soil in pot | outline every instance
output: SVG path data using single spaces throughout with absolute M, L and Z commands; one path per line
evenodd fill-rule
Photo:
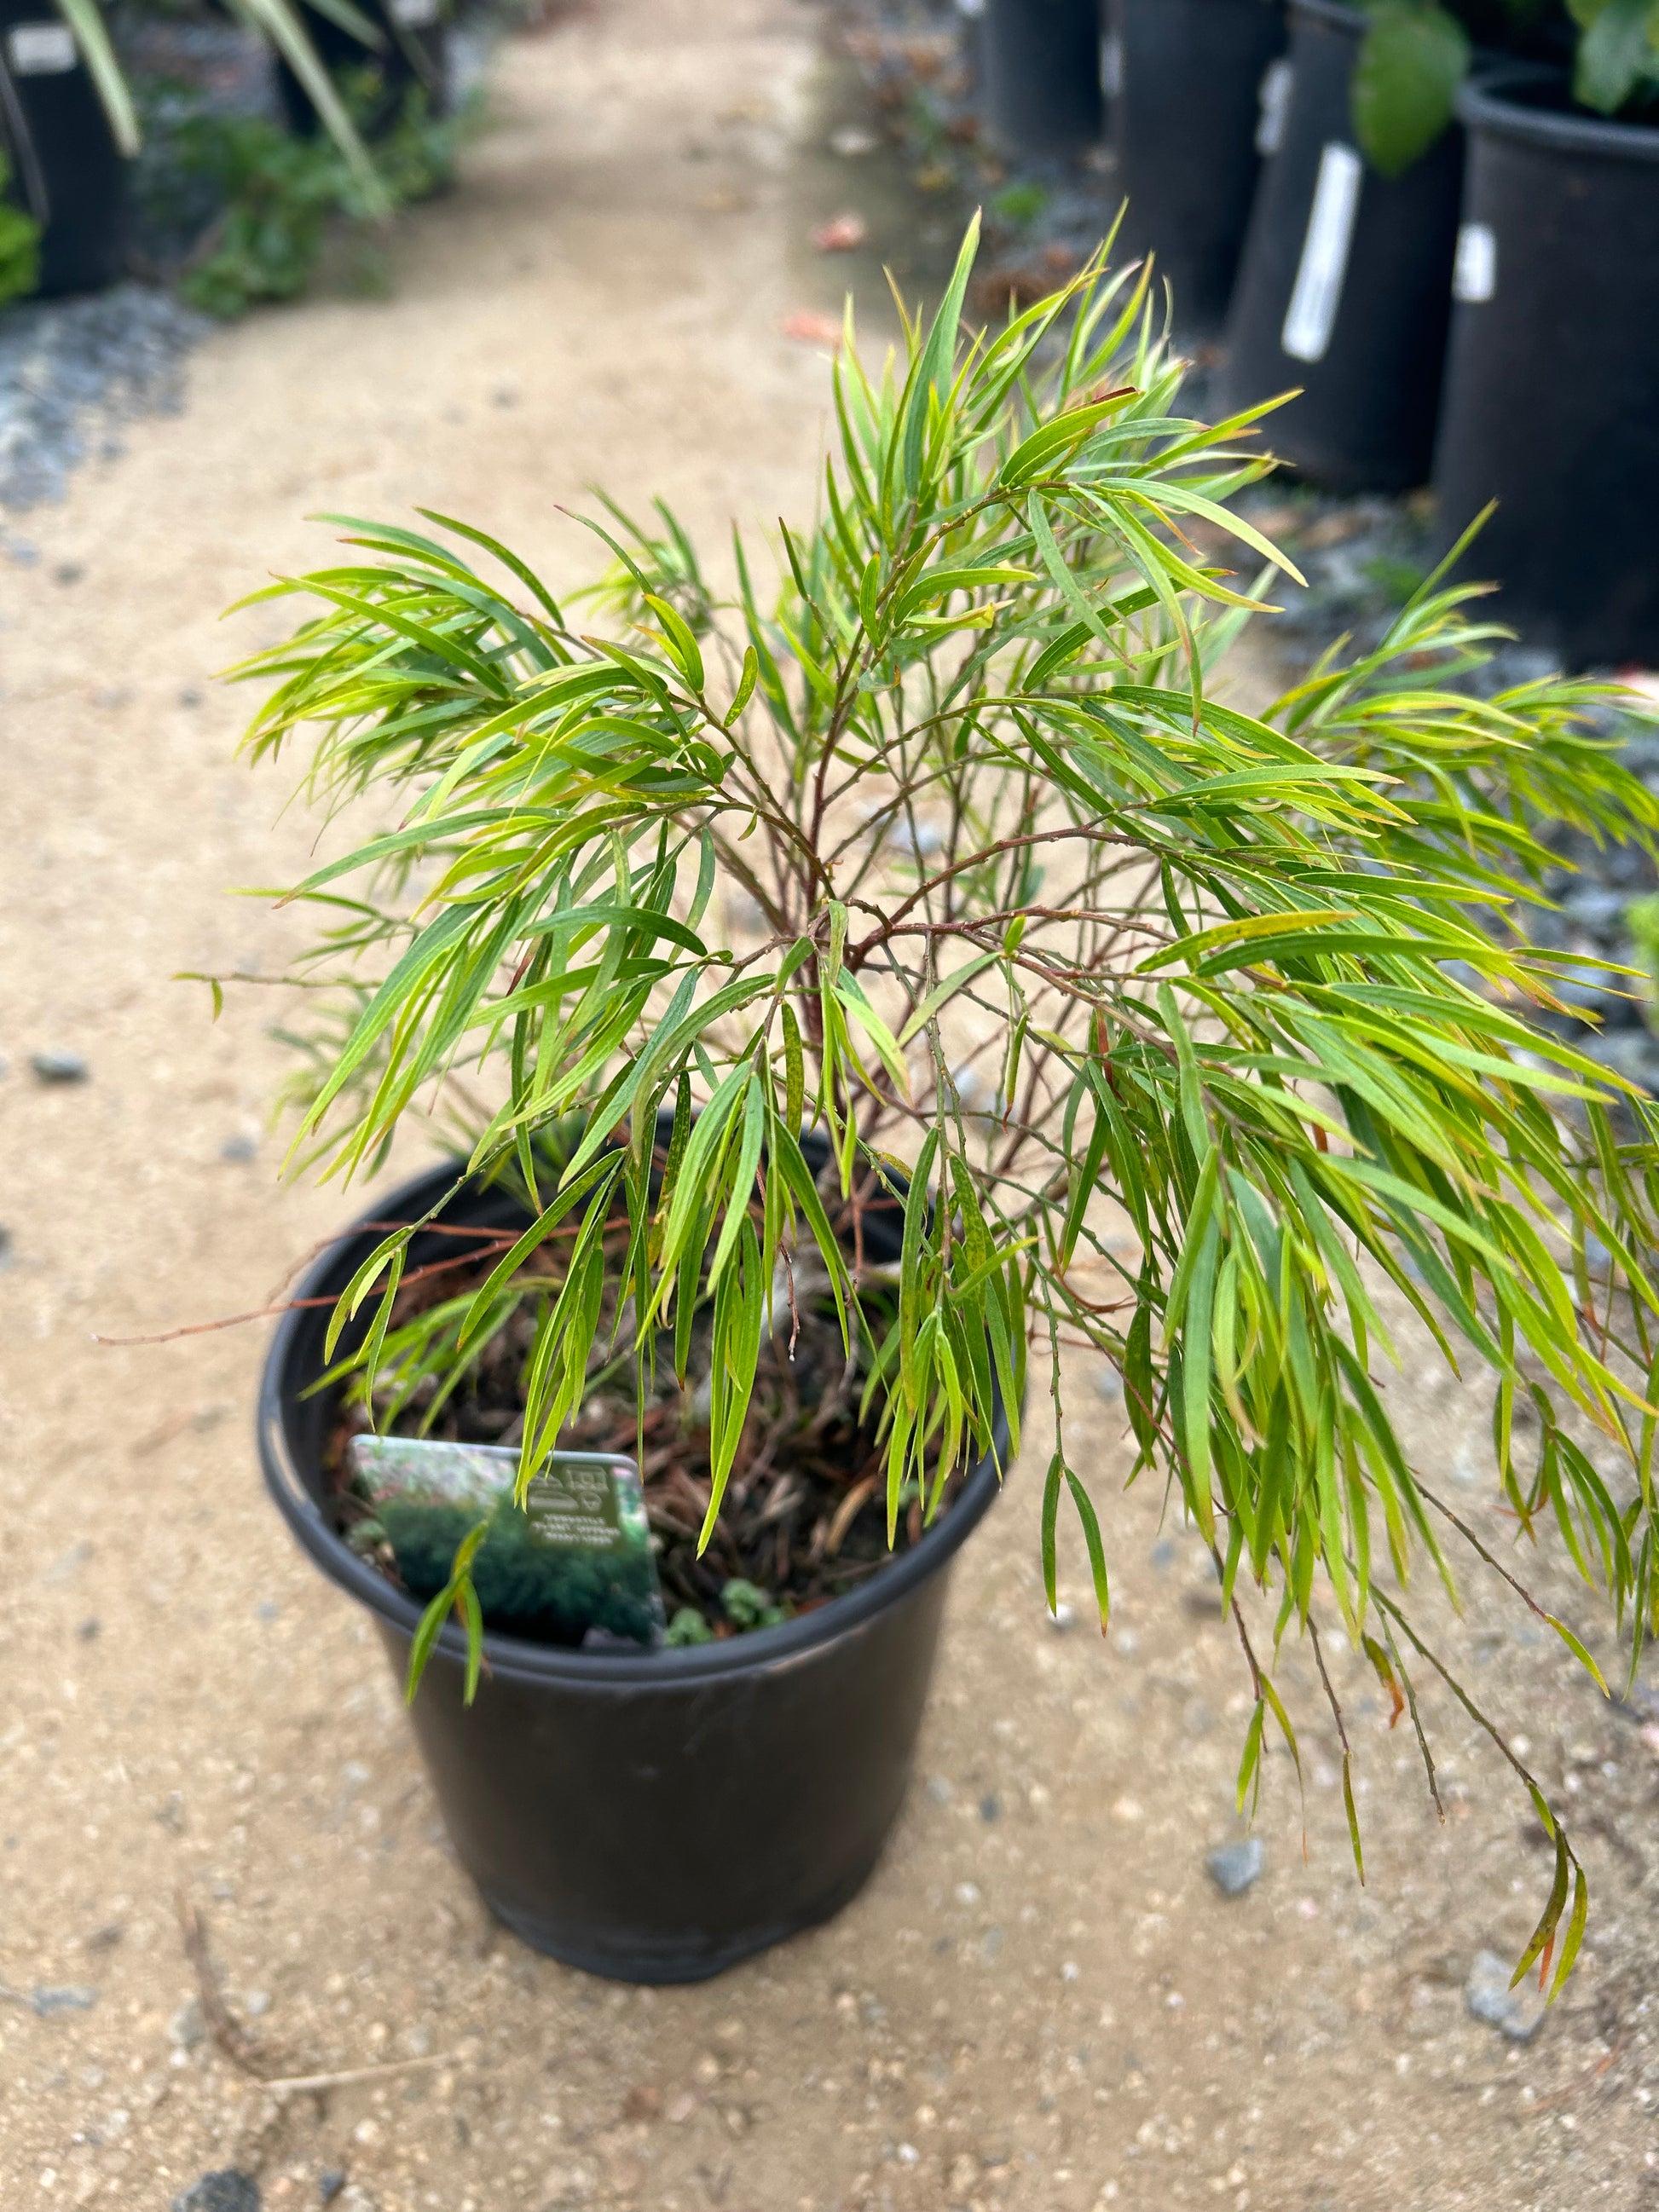
M 1468 572 L 1498 580 L 1498 617 L 1575 666 L 1659 663 L 1659 565 L 1653 557 L 1654 514 L 1659 509 L 1659 414 L 1654 387 L 1659 354 L 1659 122 L 1607 121 L 1572 109 L 1565 77 L 1518 71 L 1466 89 L 1462 106 L 1469 151 L 1443 420 L 1434 476 L 1440 526 L 1447 545 L 1491 500 L 1499 503 L 1465 561 Z
M 1279 0 L 1111 0 L 1104 61 L 1110 140 L 1127 206 L 1119 237 L 1121 254 L 1156 253 L 1160 276 L 1171 286 L 1176 328 L 1201 333 L 1218 329 L 1227 312 L 1257 185 L 1262 152 L 1278 125 L 1286 27 Z
M 1266 165 L 1251 218 L 1228 323 L 1218 404 L 1230 411 L 1297 391 L 1264 427 L 1273 449 L 1308 478 L 1338 490 L 1406 490 L 1430 476 L 1450 302 L 1463 154 L 1462 131 L 1450 129 L 1401 177 L 1386 180 L 1365 162 L 1353 140 L 1350 93 L 1364 21 L 1358 11 L 1328 0 L 1291 0 L 1290 88 L 1279 148 Z
M 69 27 L 47 0 L 0 0 L 0 139 L 12 171 L 11 197 L 42 226 L 39 293 L 46 295 L 99 290 L 118 282 L 125 270 L 128 164 L 119 153 L 101 101 Z
M 977 36 L 980 90 L 985 137 L 994 149 L 1027 161 L 1066 161 L 1098 141 L 1103 120 L 1100 73 L 1100 30 L 1097 0 L 986 0 Z
M 925 1502 L 915 1482 L 903 1490 L 891 1548 L 888 1542 L 884 1445 L 878 1431 L 879 1402 L 864 1403 L 872 1349 L 861 1333 L 848 1359 L 827 1281 L 804 1261 L 794 1281 L 775 1284 L 772 1332 L 763 1341 L 755 1395 L 708 1549 L 699 1558 L 697 1542 L 709 1502 L 712 1449 L 708 1395 L 713 1324 L 705 1304 L 690 1329 L 684 1385 L 676 1378 L 674 1328 L 656 1332 L 649 1382 L 641 1403 L 627 1314 L 617 1323 L 629 1231 L 622 1220 L 606 1232 L 607 1278 L 598 1343 L 613 1347 L 594 1369 L 587 1398 L 558 1438 L 561 1449 L 638 1458 L 665 1607 L 682 1639 L 720 1638 L 806 1613 L 849 1592 L 921 1539 Z M 443 1586 L 455 1544 L 476 1516 L 452 1508 L 457 1524 L 416 1570 L 378 1534 L 373 1509 L 353 1492 L 346 1462 L 349 1438 L 374 1426 L 382 1433 L 476 1444 L 515 1446 L 523 1437 L 526 1373 L 539 1316 L 564 1279 L 562 1255 L 575 1231 L 545 1242 L 504 1294 L 510 1306 L 453 1390 L 422 1369 L 453 1340 L 471 1302 L 512 1239 L 502 1232 L 459 1233 L 455 1258 L 428 1264 L 398 1293 L 370 1406 L 356 1390 L 341 1401 L 325 1450 L 338 1527 L 359 1553 L 421 1601 Z M 885 1286 L 865 1287 L 866 1329 L 885 1327 Z M 947 1479 L 936 1510 L 948 1510 L 961 1476 Z M 867 1188 L 857 1195 L 864 1211 L 878 1194 Z

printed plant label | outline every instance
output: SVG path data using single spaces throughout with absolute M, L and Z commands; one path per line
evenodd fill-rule
M 1480 304 L 1490 301 L 1496 295 L 1498 271 L 1498 241 L 1492 226 L 1473 222 L 1463 224 L 1459 230 L 1454 270 L 1453 296 L 1461 302 Z
M 1299 266 L 1281 334 L 1282 350 L 1290 357 L 1311 363 L 1322 361 L 1328 349 L 1340 306 L 1364 179 L 1364 162 L 1357 149 L 1337 141 L 1324 145 Z
M 472 1577 L 487 1629 L 567 1644 L 660 1642 L 665 1619 L 649 1525 L 637 1470 L 626 1458 L 578 1453 L 557 1454 L 532 1482 L 521 1509 L 514 1497 L 520 1454 L 512 1449 L 391 1437 L 358 1436 L 346 1449 L 352 1492 L 371 1511 L 347 1535 L 358 1547 L 386 1542 L 405 1589 L 424 1601 L 445 1587 L 457 1546 L 481 1518 L 490 1527 L 473 1560 Z
M 6 35 L 7 55 L 13 74 L 21 76 L 60 74 L 73 70 L 78 64 L 78 51 L 68 25 L 52 21 L 15 24 Z

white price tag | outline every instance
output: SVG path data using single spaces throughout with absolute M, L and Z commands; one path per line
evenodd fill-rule
M 73 35 L 66 24 L 52 21 L 15 24 L 7 34 L 6 44 L 9 62 L 13 74 L 21 76 L 60 74 L 74 70 L 79 58 Z
M 1125 58 L 1123 40 L 1121 33 L 1110 30 L 1102 36 L 1099 50 L 1100 79 L 1102 91 L 1107 99 L 1115 99 L 1122 95 L 1125 82 Z
M 1453 276 L 1453 295 L 1460 301 L 1476 304 L 1487 302 L 1496 295 L 1498 268 L 1498 250 L 1495 233 L 1490 225 L 1469 222 L 1461 227 L 1458 236 Z
M 1324 145 L 1297 273 L 1281 333 L 1281 349 L 1290 357 L 1312 363 L 1322 359 L 1328 347 L 1339 308 L 1364 179 L 1364 161 L 1356 149 L 1338 141 Z
M 1283 143 L 1294 78 L 1292 64 L 1287 58 L 1280 57 L 1270 63 L 1263 73 L 1258 89 L 1259 114 L 1255 139 L 1255 151 L 1265 159 L 1277 154 Z

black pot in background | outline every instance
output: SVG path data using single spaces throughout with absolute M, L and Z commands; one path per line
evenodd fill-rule
M 1291 87 L 1279 149 L 1264 167 L 1226 329 L 1227 365 L 1220 380 L 1218 404 L 1231 410 L 1299 386 L 1301 395 L 1269 417 L 1261 434 L 1273 449 L 1307 477 L 1338 490 L 1402 490 L 1425 482 L 1430 472 L 1448 326 L 1463 154 L 1462 131 L 1454 126 L 1401 178 L 1386 180 L 1364 162 L 1354 143 L 1349 94 L 1364 21 L 1358 11 L 1329 0 L 1291 0 Z
M 1100 139 L 1103 129 L 1098 0 L 986 0 L 978 33 L 981 118 L 987 143 L 995 150 L 1027 161 L 1067 160 Z
M 416 1736 L 450 1835 L 490 1910 L 526 1942 L 577 1967 L 620 1979 L 658 1983 L 700 1979 L 830 1916 L 852 1899 L 872 1871 L 904 1796 L 934 1655 L 951 1559 L 998 1493 L 997 1466 L 988 1455 L 934 1528 L 853 1593 L 781 1626 L 706 1646 L 634 1653 L 584 1653 L 486 1634 L 484 1669 L 473 1706 L 462 1705 L 465 1640 L 453 1622 L 442 1632 L 412 1711 Z M 292 1309 L 278 1325 L 261 1381 L 258 1439 L 266 1484 L 296 1538 L 331 1579 L 370 1608 L 400 1681 L 419 1610 L 335 1534 L 321 1458 L 334 1413 L 330 1395 L 303 1395 L 322 1370 L 328 1306 Z M 344 1235 L 307 1273 L 299 1297 L 337 1293 L 380 1238 L 364 1227 Z M 459 1185 L 445 1223 L 514 1227 L 526 1218 L 507 1193 Z M 416 1219 L 456 1183 L 453 1164 L 439 1167 L 374 1207 L 375 1221 Z M 411 1241 L 411 1267 L 455 1248 L 430 1233 Z M 874 1249 L 888 1224 L 866 1215 L 866 1249 Z
M 1118 249 L 1122 256 L 1156 253 L 1158 273 L 1172 288 L 1176 325 L 1184 331 L 1212 331 L 1225 318 L 1261 165 L 1257 137 L 1273 118 L 1273 102 L 1263 100 L 1263 77 L 1285 48 L 1286 32 L 1282 0 L 1109 0 L 1109 32 L 1103 58 L 1109 136 L 1127 205 Z
M 1518 73 L 1467 88 L 1460 103 L 1469 151 L 1435 486 L 1441 527 L 1448 543 L 1492 498 L 1500 503 L 1467 558 L 1469 572 L 1498 580 L 1498 616 L 1574 666 L 1659 661 L 1659 128 L 1571 112 L 1565 80 Z
M 118 150 L 97 90 L 66 25 L 48 0 L 0 0 L 0 137 L 12 167 L 10 197 L 42 226 L 39 292 L 44 295 L 94 290 L 115 283 L 125 271 L 128 165 Z
M 371 140 L 393 126 L 404 115 L 412 90 L 423 90 L 428 115 L 445 115 L 450 105 L 447 29 L 439 0 L 356 0 L 363 13 L 383 32 L 386 43 L 380 52 L 368 47 L 331 19 L 306 6 L 301 11 L 306 27 L 325 67 L 337 80 L 342 73 L 371 73 L 376 81 L 362 127 Z M 292 129 L 303 135 L 314 135 L 320 125 L 309 95 L 285 62 L 278 64 L 279 92 Z

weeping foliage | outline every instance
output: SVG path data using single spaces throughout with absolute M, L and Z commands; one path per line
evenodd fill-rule
M 330 811 L 366 798 L 394 823 L 299 884 L 319 930 L 298 973 L 321 992 L 295 1156 L 343 1178 L 375 1165 L 410 1107 L 469 1114 L 473 1164 L 536 1193 L 534 1224 L 443 1341 L 461 1359 L 529 1253 L 559 1229 L 571 1257 L 532 1358 L 521 1479 L 532 1478 L 614 1343 L 599 1330 L 603 1222 L 623 1212 L 637 1357 L 706 1300 L 713 1313 L 714 1522 L 774 1304 L 809 1264 L 860 1332 L 872 1278 L 844 1212 L 884 1190 L 903 1202 L 902 1255 L 872 1352 L 890 1498 L 988 1447 L 1000 1401 L 1018 1440 L 1029 1346 L 1053 1372 L 1054 1427 L 1042 1522 L 1051 1600 L 1060 1507 L 1076 1513 L 1105 1618 L 1107 1553 L 1095 1506 L 1061 1446 L 1062 1346 L 1091 1346 L 1120 1370 L 1137 1444 L 1212 1547 L 1255 1692 L 1239 1796 L 1254 1791 L 1269 1723 L 1296 1748 L 1291 1722 L 1233 1597 L 1242 1577 L 1278 1600 L 1277 1641 L 1333 1615 L 1416 1720 L 1413 1666 L 1440 1667 L 1398 1604 L 1413 1553 L 1439 1563 L 1458 1528 L 1406 1462 L 1377 1380 L 1394 1354 L 1376 1293 L 1390 1283 L 1454 1364 L 1494 1370 L 1496 1480 L 1523 1529 L 1551 1518 L 1639 1645 L 1653 1622 L 1654 1114 L 1528 1015 L 1553 1004 L 1552 963 L 1492 921 L 1547 866 L 1543 824 L 1650 836 L 1656 804 L 1585 729 L 1597 687 L 1554 679 L 1485 697 L 1464 683 L 1493 640 L 1463 590 L 1431 582 L 1372 653 L 1326 663 L 1260 718 L 1212 700 L 1209 678 L 1284 560 L 1224 503 L 1260 473 L 1246 416 L 1209 428 L 1179 415 L 1180 379 L 1135 281 L 1097 265 L 993 335 L 959 330 L 973 235 L 939 315 L 873 376 L 847 332 L 834 383 L 839 434 L 813 530 L 778 541 L 779 588 L 763 596 L 741 540 L 722 596 L 674 518 L 595 524 L 616 564 L 578 617 L 514 555 L 465 524 L 432 515 L 439 537 L 351 522 L 344 563 L 270 586 L 322 609 L 239 672 L 270 687 L 246 742 L 262 757 L 313 729 L 307 792 Z M 1542 1793 L 1514 1760 L 1558 1849 L 1557 1883 L 1528 1960 L 1570 1965 L 1583 1924 L 1583 1876 Z M 378 1311 L 362 1361 L 373 1367 L 410 1231 L 398 1231 L 361 1272 L 336 1316 Z M 1580 1439 L 1591 1429 L 1619 1448 L 1629 1479 L 1610 1487 Z M 799 1143 L 808 1126 L 828 1135 L 830 1166 L 815 1176 Z

